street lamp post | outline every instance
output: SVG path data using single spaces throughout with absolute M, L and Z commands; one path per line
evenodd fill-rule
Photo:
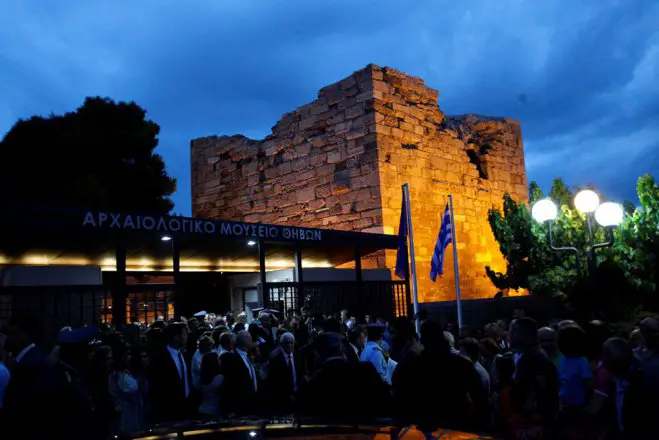
M 555 203 L 550 199 L 546 198 L 538 201 L 532 206 L 532 215 L 535 220 L 541 223 L 547 222 L 550 246 L 553 251 L 560 252 L 572 252 L 576 254 L 576 265 L 577 273 L 580 273 L 580 255 L 579 250 L 575 247 L 557 247 L 554 245 L 552 229 L 552 222 L 558 217 L 558 209 Z
M 589 245 L 586 249 L 589 275 L 595 272 L 595 249 L 610 246 L 613 240 L 612 228 L 622 223 L 624 213 L 622 205 L 611 202 L 600 203 L 597 193 L 591 190 L 582 190 L 576 196 L 574 202 L 577 209 L 585 215 L 589 237 Z M 556 247 L 553 242 L 552 223 L 557 217 L 558 209 L 555 203 L 550 199 L 546 198 L 538 201 L 532 206 L 532 217 L 541 224 L 547 222 L 551 249 L 555 251 L 567 251 L 576 253 L 577 273 L 580 273 L 580 253 L 576 247 Z M 610 238 L 607 242 L 595 243 L 594 226 L 593 221 L 606 228 Z

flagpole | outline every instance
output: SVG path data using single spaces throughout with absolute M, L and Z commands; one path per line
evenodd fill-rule
M 403 196 L 406 208 L 407 222 L 409 237 L 409 251 L 411 262 L 411 281 L 413 297 L 413 305 L 415 324 L 415 329 L 418 335 L 420 332 L 420 326 L 418 296 L 418 288 L 416 270 L 414 247 L 413 229 L 412 224 L 411 208 L 409 188 L 409 184 L 405 183 L 402 187 L 403 191 Z
M 459 329 L 463 328 L 462 312 L 461 295 L 460 285 L 459 268 L 457 248 L 456 227 L 455 218 L 454 220 L 453 200 L 452 195 L 448 195 L 451 225 L 453 250 L 454 262 L 455 281 L 456 295 L 456 300 L 458 320 L 458 325 Z

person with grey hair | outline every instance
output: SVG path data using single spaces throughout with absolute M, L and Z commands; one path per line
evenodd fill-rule
M 280 347 L 275 350 L 271 355 L 268 362 L 268 374 L 266 384 L 271 407 L 282 413 L 290 412 L 298 390 L 303 386 L 304 378 L 304 367 L 301 361 L 301 357 L 297 355 L 295 348 L 295 337 L 291 332 L 286 332 L 280 336 Z
M 455 338 L 453 334 L 451 332 L 447 331 L 443 331 L 443 335 L 450 348 L 450 351 L 455 354 L 460 354 L 460 351 L 455 348 Z
M 295 337 L 292 333 L 288 332 L 286 332 L 280 336 L 280 344 L 283 349 L 288 353 L 292 353 L 293 347 L 294 342 L 295 344 Z

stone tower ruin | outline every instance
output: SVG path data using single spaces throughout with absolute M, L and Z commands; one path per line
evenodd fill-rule
M 450 247 L 446 256 L 445 275 L 434 283 L 429 280 L 430 263 L 441 219 L 449 194 L 453 194 L 463 299 L 491 297 L 497 292 L 485 274 L 485 265 L 504 272 L 505 264 L 489 226 L 487 215 L 490 208 L 501 206 L 504 193 L 508 192 L 517 200 L 528 200 L 522 137 L 519 123 L 509 119 L 473 115 L 447 116 L 438 107 L 438 92 L 426 86 L 423 81 L 391 68 L 369 65 L 344 79 L 320 90 L 317 99 L 284 115 L 264 140 L 252 140 L 240 135 L 204 137 L 191 141 L 192 209 L 194 216 L 210 218 L 395 234 L 398 228 L 401 204 L 401 184 L 410 183 L 420 301 L 454 300 L 453 258 Z M 377 265 L 394 268 L 395 256 L 393 251 L 373 260 Z

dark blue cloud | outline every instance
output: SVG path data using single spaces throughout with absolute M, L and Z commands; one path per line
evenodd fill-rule
M 139 102 L 162 127 L 160 149 L 172 174 L 179 179 L 176 211 L 190 212 L 189 163 L 189 140 L 204 135 L 242 133 L 253 138 L 266 135 L 282 114 L 313 99 L 319 88 L 342 78 L 369 63 L 388 65 L 420 77 L 440 92 L 440 107 L 448 113 L 475 113 L 513 117 L 522 121 L 529 178 L 547 186 L 554 176 L 563 176 L 570 185 L 595 184 L 612 198 L 634 198 L 635 179 L 639 174 L 659 171 L 659 4 L 645 0 L 564 1 L 544 2 L 518 0 L 454 2 L 447 1 L 319 0 L 162 1 L 156 2 L 6 0 L 0 10 L 0 132 L 6 131 L 18 117 L 72 110 L 89 94 Z

